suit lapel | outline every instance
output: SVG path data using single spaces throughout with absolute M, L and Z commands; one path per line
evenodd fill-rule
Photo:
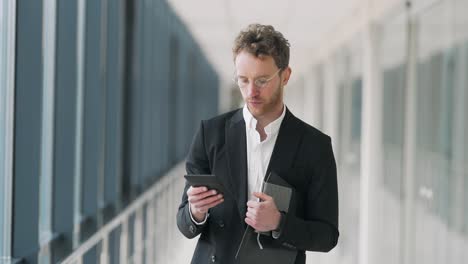
M 285 117 L 280 127 L 279 133 L 272 153 L 266 174 L 267 175 L 272 171 L 273 171 L 284 177 L 280 172 L 288 172 L 293 165 L 294 160 L 303 134 L 303 127 L 298 120 L 287 108 Z
M 232 191 L 234 195 L 234 199 L 236 199 L 237 205 L 242 223 L 244 223 L 245 213 L 246 215 L 247 191 L 247 164 L 246 141 L 246 133 L 245 124 L 242 113 L 242 108 L 226 123 L 226 127 L 225 129 L 226 133 L 225 137 L 227 149 L 226 153 L 228 158 L 227 162 L 228 166 L 228 172 L 232 185 Z

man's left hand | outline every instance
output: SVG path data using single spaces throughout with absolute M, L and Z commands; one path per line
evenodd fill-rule
M 247 202 L 247 211 L 246 215 L 245 222 L 256 230 L 260 232 L 266 232 L 277 229 L 281 218 L 281 214 L 278 210 L 275 203 L 273 198 L 263 193 L 258 192 L 254 192 L 253 195 L 258 198 L 260 198 L 260 202 L 251 200 Z

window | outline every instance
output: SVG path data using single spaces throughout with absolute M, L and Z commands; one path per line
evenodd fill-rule
M 463 249 L 464 245 L 460 238 L 463 228 L 464 217 L 466 208 L 466 191 L 462 187 L 466 181 L 466 174 L 463 161 L 464 151 L 466 147 L 466 132 L 464 128 L 466 120 L 466 103 L 465 99 L 466 89 L 466 51 L 463 46 L 466 41 L 466 30 L 458 31 L 461 24 L 466 29 L 466 15 L 461 15 L 459 8 L 466 14 L 466 8 L 456 6 L 454 2 L 462 3 L 467 1 L 442 1 L 427 8 L 416 15 L 418 27 L 417 36 L 417 56 L 416 119 L 415 188 L 414 250 L 415 254 L 412 262 L 419 263 L 429 263 L 436 258 L 440 261 L 447 256 L 454 256 L 449 262 L 463 262 L 456 253 Z M 440 245 L 440 240 L 451 246 L 438 251 L 431 250 Z M 422 254 L 416 252 L 427 252 Z

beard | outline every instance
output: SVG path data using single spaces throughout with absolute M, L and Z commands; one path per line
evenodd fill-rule
M 283 99 L 283 87 L 280 82 L 276 88 L 269 98 L 263 98 L 259 96 L 247 98 L 247 105 L 249 110 L 254 117 L 258 118 L 275 112 L 275 110 L 281 105 L 282 107 Z

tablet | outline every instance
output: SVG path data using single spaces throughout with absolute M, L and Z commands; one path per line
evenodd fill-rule
M 206 174 L 190 174 L 184 176 L 187 181 L 191 186 L 196 187 L 205 186 L 209 189 L 214 189 L 218 191 L 218 193 L 226 194 L 226 190 L 219 179 L 214 175 Z

